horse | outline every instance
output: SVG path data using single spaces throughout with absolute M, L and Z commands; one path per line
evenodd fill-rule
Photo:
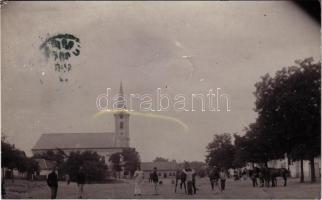
M 271 187 L 276 187 L 277 185 L 277 177 L 282 177 L 284 180 L 284 186 L 288 185 L 287 184 L 287 176 L 288 178 L 290 171 L 284 168 L 269 168 L 265 167 L 259 168 L 255 167 L 254 170 L 249 170 L 250 175 L 251 173 L 252 180 L 259 178 L 261 185 L 261 187 L 265 187 L 263 186 L 269 187 L 271 182 Z M 253 187 L 256 183 L 253 182 Z
M 272 184 L 272 187 L 276 187 L 277 185 L 277 177 L 282 177 L 284 180 L 284 188 L 287 184 L 287 177 L 288 177 L 290 173 L 289 170 L 288 170 L 284 168 L 268 168 L 269 176 L 271 180 Z
M 260 187 L 265 187 L 263 186 L 269 187 L 271 179 L 269 173 L 268 168 L 262 168 L 254 167 L 253 169 L 249 169 L 247 170 L 247 174 L 252 181 L 252 183 L 253 187 L 257 187 L 258 185 L 257 179 L 259 179 L 260 183 Z

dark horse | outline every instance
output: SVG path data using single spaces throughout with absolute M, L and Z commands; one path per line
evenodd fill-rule
M 251 179 L 252 179 L 253 185 L 255 188 L 257 185 L 257 177 L 260 181 L 261 185 L 261 187 L 265 187 L 263 186 L 269 187 L 271 182 L 271 186 L 276 188 L 277 184 L 277 177 L 282 177 L 284 180 L 284 186 L 288 185 L 287 184 L 287 176 L 288 178 L 290 171 L 284 168 L 269 168 L 265 167 L 259 168 L 256 167 L 252 170 L 248 170 L 248 173 Z
M 287 177 L 288 177 L 290 173 L 289 170 L 288 170 L 284 168 L 268 168 L 268 170 L 269 178 L 270 178 L 272 183 L 272 187 L 276 187 L 277 185 L 277 177 L 282 177 L 284 180 L 284 188 L 287 184 Z

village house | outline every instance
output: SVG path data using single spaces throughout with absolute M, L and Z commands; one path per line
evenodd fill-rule
M 161 178 L 174 178 L 177 170 L 179 169 L 179 166 L 176 161 L 173 161 L 169 162 L 142 162 L 141 165 L 141 169 L 144 173 L 144 178 L 149 178 L 151 172 L 152 173 L 155 166 L 157 168 L 158 176 Z

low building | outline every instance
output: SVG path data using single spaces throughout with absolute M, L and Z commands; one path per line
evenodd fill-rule
M 39 173 L 37 174 L 38 178 L 43 179 L 45 179 L 52 170 L 56 165 L 57 164 L 53 161 L 51 161 L 44 159 L 36 159 L 34 160 L 38 163 L 39 167 Z
M 179 168 L 178 164 L 174 161 L 170 161 L 172 162 L 142 162 L 141 165 L 141 169 L 144 173 L 144 177 L 147 178 L 149 178 L 151 172 L 152 174 L 154 167 L 156 167 L 158 172 L 158 176 L 161 178 L 171 178 L 175 177 L 176 172 Z

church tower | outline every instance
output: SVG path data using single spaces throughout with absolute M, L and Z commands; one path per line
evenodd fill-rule
M 114 113 L 115 123 L 115 147 L 129 147 L 129 114 L 126 110 L 126 100 L 124 96 L 122 84 L 122 81 L 120 85 L 120 90 L 118 96 L 117 105 L 117 109 L 118 111 Z

